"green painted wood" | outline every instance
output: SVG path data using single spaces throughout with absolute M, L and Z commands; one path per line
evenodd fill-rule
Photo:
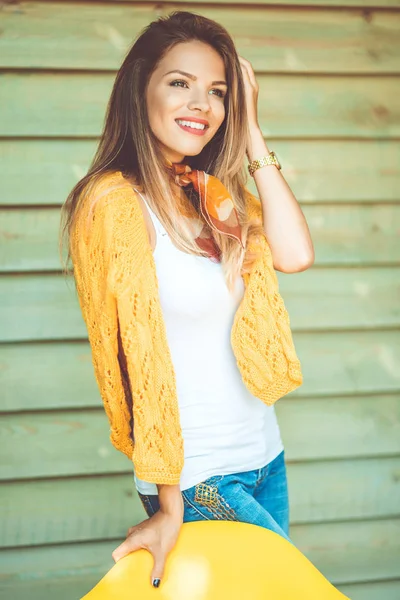
M 293 331 L 309 330 L 396 327 L 400 325 L 400 305 L 398 301 L 400 289 L 400 267 L 342 268 L 313 268 L 300 273 L 290 274 L 278 273 L 280 288 L 290 315 Z M 0 335 L 3 342 L 70 339 L 86 337 L 86 328 L 82 318 L 72 278 L 63 276 L 63 274 L 3 275 L 0 282 Z
M 287 137 L 342 137 L 391 138 L 400 136 L 400 122 L 396 100 L 400 92 L 400 77 L 382 75 L 377 86 L 375 76 L 359 76 L 350 78 L 340 75 L 328 77 L 316 75 L 300 76 L 259 75 L 259 122 L 264 135 L 268 139 L 274 136 Z M 3 107 L 0 122 L 0 136 L 30 136 L 69 137 L 96 136 L 100 133 L 114 78 L 114 74 L 94 73 L 32 73 L 28 74 L 16 73 L 3 74 L 3 84 L 0 88 L 0 103 Z M 344 93 L 338 94 L 339 89 L 346 89 Z
M 337 585 L 366 580 L 373 581 L 387 578 L 398 579 L 400 574 L 398 558 L 400 534 L 400 519 L 387 519 L 383 520 L 293 526 L 291 533 L 294 542 L 323 573 L 333 583 Z M 56 596 L 58 600 L 67 600 L 80 597 L 89 591 L 113 564 L 110 554 L 119 543 L 121 538 L 95 543 L 68 544 L 43 546 L 36 548 L 7 549 L 0 552 L 1 585 L 0 592 L 13 599 L 48 600 Z
M 90 348 L 88 342 L 73 342 L 69 343 L 15 344 L 0 345 L 0 387 L 3 391 L 0 396 L 1 410 L 11 411 L 55 408 L 100 406 L 101 401 L 94 375 Z M 25 377 L 20 377 L 23 372 Z
M 75 184 L 86 174 L 98 143 L 94 140 L 68 140 L 60 139 L 44 140 L 36 139 L 26 140 L 10 139 L 0 141 L 0 204 L 13 206 L 24 205 L 52 205 L 59 206 L 63 204 L 68 194 Z
M 0 587 L 0 594 L 3 590 L 5 597 L 12 597 L 13 600 L 25 600 L 29 597 L 30 600 L 52 600 L 56 597 L 59 600 L 71 600 L 71 598 L 79 598 L 90 590 L 112 564 L 106 564 L 103 569 L 99 568 L 97 577 L 94 575 L 82 575 L 74 577 L 68 577 L 43 579 L 26 582 L 22 580 L 8 585 L 6 584 Z M 352 600 L 399 600 L 400 594 L 400 580 L 393 581 L 370 582 L 355 584 L 340 585 L 336 587 Z
M 308 6 L 306 7 L 317 6 L 323 8 L 335 7 L 340 8 L 356 8 L 358 7 L 368 9 L 364 12 L 368 15 L 369 9 L 384 8 L 395 8 L 400 6 L 400 0 L 311 0 L 306 3 L 302 0 L 281 0 L 278 4 L 286 6 Z M 169 0 L 159 0 L 158 5 L 167 13 L 175 8 L 183 10 L 180 6 L 182 4 L 187 4 L 187 0 L 177 0 L 173 3 Z M 235 6 L 235 10 L 237 10 L 237 6 L 245 4 L 242 0 L 219 0 L 217 4 L 231 4 Z M 256 0 L 258 1 L 251 4 L 265 6 L 276 5 L 276 0 Z M 131 0 L 107 0 L 111 3 L 118 2 L 131 2 Z M 192 4 L 203 4 L 205 0 L 193 0 Z M 48 2 L 48 0 L 41 0 L 44 2 Z M 86 0 L 89 2 L 96 0 Z M 193 9 L 197 12 L 198 8 Z
M 303 525 L 294 526 L 291 530 L 291 535 L 294 542 L 329 580 L 336 584 L 352 582 L 380 580 L 388 578 L 399 578 L 400 572 L 400 564 L 398 560 L 400 549 L 400 519 L 393 518 L 376 521 L 360 521 Z
M 382 263 L 389 264 L 399 262 L 400 258 L 400 237 L 399 233 L 400 213 L 394 205 L 332 205 L 326 206 L 304 206 L 303 211 L 310 229 L 314 245 L 316 258 L 315 265 L 356 265 Z
M 239 54 L 250 60 L 255 70 L 272 72 L 373 73 L 398 72 L 400 53 L 400 15 L 376 10 L 367 15 L 360 11 L 341 11 L 282 7 L 275 8 L 238 6 L 233 10 L 225 5 L 221 7 L 200 7 L 197 12 L 222 24 L 232 35 Z M 119 67 L 127 50 L 144 27 L 157 16 L 159 8 L 151 4 L 132 5 L 98 4 L 81 4 L 78 13 L 73 3 L 25 3 L 23 12 L 18 5 L 6 5 L 3 14 L 3 34 L 0 39 L 0 66 L 8 68 L 63 69 L 85 69 L 114 70 Z M 357 53 L 353 46 L 357 39 Z
M 304 383 L 288 397 L 296 398 L 298 396 L 310 397 L 318 395 L 337 395 L 399 391 L 400 375 L 399 371 L 400 359 L 400 353 L 399 334 L 398 330 L 388 331 L 360 332 L 356 331 L 337 333 L 333 332 L 313 335 L 298 332 L 294 336 L 296 347 L 302 366 Z
M 73 279 L 61 274 L 57 275 L 24 275 L 10 276 L 6 275 L 0 279 L 0 331 L 4 330 L 5 335 L 0 341 L 63 339 L 87 338 L 87 331 L 80 310 Z
M 283 174 L 301 204 L 331 203 L 375 203 L 400 201 L 400 143 L 390 140 L 296 140 L 268 139 L 269 146 L 276 151 L 283 165 Z M 61 205 L 76 182 L 86 174 L 97 144 L 95 140 L 38 140 L 9 139 L 0 141 L 0 205 L 18 206 L 23 205 Z M 248 188 L 258 196 L 257 189 L 253 178 L 248 179 Z
M 400 597 L 400 579 L 396 579 L 398 580 L 374 582 L 367 581 L 363 583 L 351 584 L 338 586 L 338 589 L 352 600 L 398 600 Z
M 399 0 L 310 0 L 305 3 L 304 0 L 281 0 L 278 5 L 285 5 L 304 6 L 305 4 L 308 6 L 318 6 L 322 8 L 333 7 L 339 7 L 350 8 L 354 7 L 371 8 L 395 8 L 400 6 Z M 226 4 L 241 5 L 246 3 L 242 0 L 234 0 L 231 2 L 228 0 L 219 0 L 218 4 Z M 277 5 L 276 0 L 258 0 L 253 4 L 264 5 Z M 165 4 L 166 6 L 165 10 L 167 11 L 171 10 L 171 3 L 167 0 L 160 0 L 161 5 Z M 181 3 L 185 3 L 185 0 L 178 0 L 174 2 L 178 7 Z M 202 4 L 204 0 L 193 0 L 193 4 Z M 120 0 L 126 2 L 130 0 Z M 113 2 L 117 0 L 109 0 Z
M 0 487 L 3 498 L 4 518 L 1 525 L 0 542 L 1 547 L 29 546 L 52 543 L 109 539 L 118 536 L 123 537 L 128 527 L 142 521 L 147 517 L 135 488 L 132 472 L 125 475 L 106 475 L 97 477 L 56 479 L 21 482 L 8 482 Z
M 280 423 L 282 436 L 289 459 L 298 460 L 340 458 L 398 454 L 400 449 L 400 395 L 393 396 L 367 396 L 361 399 L 356 397 L 333 398 L 317 401 L 313 399 L 280 400 L 276 406 L 276 412 Z
M 400 205 L 329 205 L 319 204 L 314 206 L 304 206 L 303 210 L 310 228 L 316 254 L 315 265 L 323 266 L 332 265 L 359 265 L 400 264 L 400 240 L 398 223 L 400 223 Z M 59 254 L 58 241 L 60 218 L 60 211 L 58 207 L 50 208 L 42 208 L 0 209 L 0 234 L 2 241 L 0 248 L 0 272 L 7 272 L 59 270 L 61 266 Z
M 0 546 L 5 547 L 104 539 L 124 534 L 128 526 L 143 520 L 146 516 L 135 489 L 132 473 L 124 475 L 107 475 L 94 477 L 20 481 L 4 483 L 1 490 L 4 515 L 0 531 Z M 308 523 L 383 517 L 391 517 L 399 513 L 400 499 L 400 457 L 389 458 L 299 463 L 288 463 L 288 478 L 290 493 L 291 524 Z
M 351 265 L 398 264 L 396 231 L 400 160 L 398 98 L 399 13 L 382 7 L 400 7 L 400 1 L 316 0 L 275 4 L 262 0 L 250 7 L 235 2 L 228 7 L 224 1 L 212 6 L 197 5 L 200 11 L 228 26 L 241 54 L 253 62 L 260 84 L 261 125 L 268 144 L 282 159 L 285 176 L 304 208 L 317 250 L 316 268 L 292 278 L 279 275 L 282 291 L 289 309 L 306 384 L 276 405 L 287 453 L 293 539 L 323 572 L 354 600 L 396 600 L 400 593 L 399 542 L 398 498 L 399 490 L 400 356 L 398 308 L 398 268 L 352 269 Z M 109 443 L 107 422 L 96 386 L 86 334 L 71 284 L 63 289 L 61 276 L 44 274 L 0 277 L 0 332 L 6 325 L 6 336 L 0 346 L 0 385 L 3 410 L 31 412 L 5 415 L 1 424 L 7 449 L 2 469 L 8 479 L 3 485 L 8 509 L 1 536 L 3 543 L 15 546 L 0 553 L 4 574 L 0 595 L 17 600 L 80 598 L 113 563 L 109 555 L 142 509 L 133 488 L 131 463 Z M 138 30 L 156 15 L 184 5 L 113 2 L 80 4 L 79 16 L 71 2 L 24 2 L 3 7 L 0 65 L 24 71 L 4 74 L 0 122 L 0 190 L 0 204 L 14 208 L 2 213 L 0 266 L 4 271 L 57 270 L 55 246 L 55 216 L 71 187 L 86 171 L 99 135 L 114 74 L 125 49 Z M 31 68 L 58 69 L 65 72 L 30 73 Z M 16 206 L 50 207 L 18 212 Z M 248 187 L 258 195 L 252 178 Z M 325 269 L 323 265 L 348 267 Z
M 103 409 L 93 410 L 46 413 L 26 413 L 2 416 L 0 424 L 3 442 L 6 446 L 0 457 L 0 479 L 11 479 L 77 475 L 126 472 L 133 467 L 128 458 L 113 447 L 109 439 L 109 425 Z
M 321 396 L 341 396 L 355 394 L 375 394 L 397 392 L 400 387 L 400 348 L 398 331 L 325 332 L 321 333 L 297 332 L 294 337 L 297 351 L 302 363 L 304 378 L 304 384 L 285 398 L 297 401 L 298 397 L 311 398 Z M 23 410 L 98 407 L 101 403 L 93 369 L 90 348 L 88 342 L 15 344 L 0 345 L 0 411 L 19 411 Z M 375 401 L 380 402 L 379 395 Z
M 89 69 L 117 69 L 130 45 L 141 30 L 157 17 L 158 10 L 155 5 L 142 3 L 129 6 L 120 6 L 109 3 L 80 3 L 79 12 L 73 3 L 41 3 L 23 2 L 25 8 L 21 10 L 20 5 L 8 5 L 3 12 L 4 35 L 0 45 L 1 67 Z
M 8 549 L 0 551 L 0 596 L 11 600 L 52 600 L 74 600 L 80 598 L 92 588 L 97 582 L 113 565 L 111 553 L 120 543 L 119 538 L 111 541 L 92 543 L 67 544 L 29 548 Z
M 131 468 L 131 461 L 115 449 L 109 440 L 109 427 L 103 408 L 74 411 L 37 412 L 3 415 L 0 423 L 4 448 L 0 460 L 0 479 L 11 479 L 125 472 Z M 362 398 L 341 398 L 281 400 L 276 406 L 288 460 L 303 461 L 307 460 L 379 456 L 388 456 L 400 453 L 400 395 L 390 396 L 366 396 Z
M 60 219 L 60 208 L 14 209 L 0 209 L 0 272 L 11 272 L 41 270 L 61 270 L 58 242 Z

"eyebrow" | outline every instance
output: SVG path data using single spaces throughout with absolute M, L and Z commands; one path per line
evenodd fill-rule
M 197 78 L 195 75 L 185 72 L 181 70 L 173 70 L 164 74 L 163 77 L 172 73 L 179 73 L 193 80 L 196 80 Z M 219 84 L 228 86 L 227 85 L 227 82 L 223 80 L 219 80 L 221 81 L 213 81 L 211 85 L 219 85 Z

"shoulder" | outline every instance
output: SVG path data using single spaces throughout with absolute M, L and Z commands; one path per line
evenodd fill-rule
M 103 228 L 107 225 L 113 223 L 124 222 L 128 218 L 130 223 L 135 222 L 140 222 L 140 205 L 135 191 L 132 184 L 122 175 L 121 171 L 106 172 L 100 176 L 95 176 L 92 181 L 89 181 L 84 191 L 80 207 L 80 217 L 79 221 L 82 226 L 99 227 Z
M 86 252 L 86 248 L 101 247 L 108 256 L 118 248 L 139 254 L 145 246 L 147 231 L 143 215 L 137 195 L 132 186 L 122 175 L 119 171 L 104 174 L 88 184 L 83 194 L 79 208 L 76 214 L 71 233 L 71 248 L 76 257 L 79 252 Z
M 104 174 L 91 185 L 89 192 L 91 203 L 98 204 L 99 208 L 109 206 L 117 209 L 123 206 L 124 201 L 133 205 L 137 204 L 137 195 L 133 188 L 133 184 L 124 177 L 120 171 L 112 171 Z

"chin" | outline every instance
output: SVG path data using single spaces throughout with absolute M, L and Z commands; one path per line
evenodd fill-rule
M 198 150 L 186 151 L 185 154 L 186 158 L 188 156 L 196 156 L 200 154 L 203 148 L 202 148 Z
M 186 156 L 195 156 L 201 153 L 204 148 L 207 145 L 205 144 L 197 145 L 188 145 L 188 147 L 180 149 L 178 152 L 180 152 Z

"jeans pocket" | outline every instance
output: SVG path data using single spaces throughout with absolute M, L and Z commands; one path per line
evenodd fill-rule
M 221 489 L 224 478 L 223 474 L 222 475 L 212 476 L 188 489 L 182 492 L 183 499 L 187 506 L 193 510 L 201 517 L 210 520 L 226 520 L 239 521 L 236 513 L 229 503 L 229 497 L 226 497 L 226 492 Z

